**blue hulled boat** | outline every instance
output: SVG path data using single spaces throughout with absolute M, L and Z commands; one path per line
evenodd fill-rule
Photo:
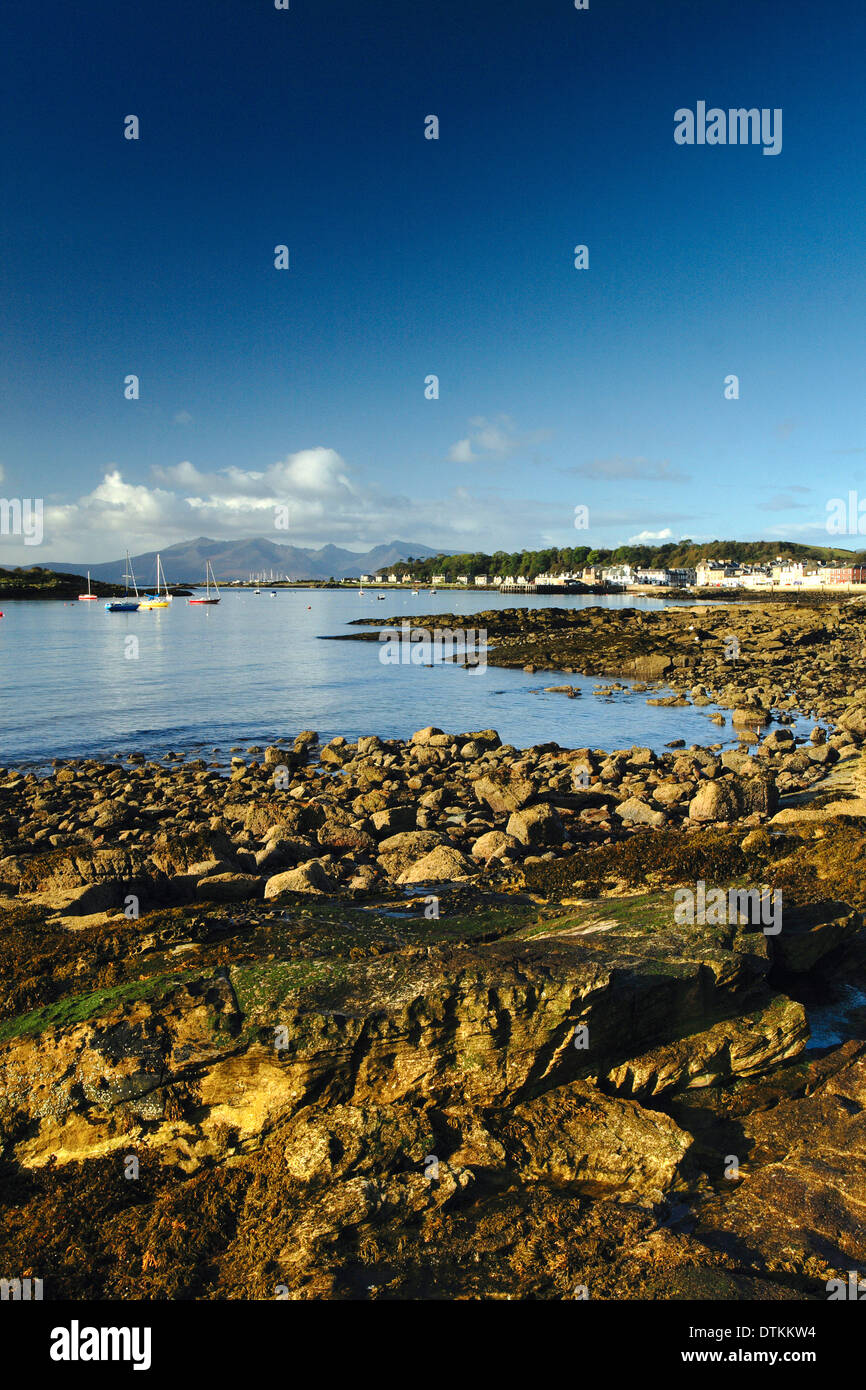
M 137 611 L 141 603 L 132 569 L 129 553 L 127 550 L 126 554 L 125 595 L 105 602 L 105 610 L 111 612 L 122 612 Z M 131 578 L 134 591 L 134 598 L 129 593 L 129 584 Z

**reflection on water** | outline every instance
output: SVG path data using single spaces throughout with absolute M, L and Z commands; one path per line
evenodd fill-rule
M 659 751 L 672 738 L 691 743 L 733 742 L 731 727 L 719 728 L 708 721 L 709 709 L 650 707 L 644 694 L 620 693 L 602 700 L 591 693 L 603 680 L 488 668 L 472 675 L 450 664 L 427 667 L 382 664 L 379 643 L 320 641 L 321 637 L 347 631 L 346 624 L 356 617 L 429 615 L 433 608 L 465 615 L 503 607 L 665 607 L 657 598 L 518 596 L 450 592 L 433 600 L 429 594 L 389 593 L 385 604 L 355 591 L 281 591 L 277 597 L 228 590 L 215 608 L 192 606 L 178 599 L 167 609 L 109 615 L 101 604 L 8 601 L 0 628 L 0 766 L 77 755 L 109 756 L 134 749 L 154 757 L 169 749 L 229 752 L 232 745 L 294 736 L 301 728 L 315 728 L 323 739 L 369 733 L 402 738 L 431 723 L 454 733 L 494 727 L 505 742 L 521 747 L 554 740 L 563 746 L 612 748 L 644 745 Z M 582 690 L 581 698 L 544 693 L 542 686 L 566 681 Z

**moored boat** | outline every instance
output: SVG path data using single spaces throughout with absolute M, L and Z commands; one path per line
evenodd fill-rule
M 164 573 L 162 575 L 163 592 L 160 591 L 160 582 L 161 566 L 160 555 L 156 555 L 156 595 L 148 594 L 141 600 L 139 607 L 144 610 L 168 607 L 171 601 L 171 597 L 168 593 Z
M 220 597 L 218 588 L 209 559 L 206 563 L 206 595 L 203 597 L 190 597 L 187 603 L 198 605 L 212 605 L 220 603 Z M 211 579 L 213 579 L 213 587 L 215 591 L 215 596 L 211 596 Z
M 90 570 L 87 573 L 87 594 L 78 594 L 78 601 L 96 601 L 98 596 L 91 592 L 91 587 Z
M 125 591 L 124 596 L 116 598 L 105 603 L 105 610 L 111 612 L 122 612 L 137 611 L 141 601 L 139 597 L 128 550 L 126 554 Z M 129 582 L 131 578 L 135 597 L 129 595 Z

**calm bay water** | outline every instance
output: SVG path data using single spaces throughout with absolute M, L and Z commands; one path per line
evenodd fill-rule
M 497 601 L 493 595 L 451 592 L 438 598 L 392 592 L 382 604 L 370 593 L 293 590 L 276 594 L 227 591 L 218 607 L 198 607 L 177 598 L 168 609 L 109 615 L 101 603 L 5 602 L 0 627 L 0 765 L 40 764 L 53 757 L 104 756 L 137 750 L 150 756 L 218 747 L 224 759 L 233 745 L 268 742 L 312 727 L 325 740 L 342 733 L 348 740 L 367 733 L 404 738 L 430 723 L 453 733 L 493 726 L 504 741 L 521 747 L 552 740 L 564 746 L 627 747 L 636 744 L 660 750 L 673 737 L 704 744 L 731 738 L 730 725 L 721 730 L 707 720 L 707 711 L 650 707 L 641 694 L 598 698 L 590 692 L 605 681 L 552 673 L 532 675 L 490 667 L 475 675 L 447 663 L 432 667 L 383 665 L 378 644 L 318 640 L 322 637 L 352 630 L 345 625 L 358 616 L 425 615 L 440 609 L 467 615 L 496 606 L 661 607 L 653 598 L 515 597 Z M 542 686 L 568 682 L 583 689 L 581 699 L 542 693 Z M 138 637 L 138 659 L 125 657 L 128 637 Z

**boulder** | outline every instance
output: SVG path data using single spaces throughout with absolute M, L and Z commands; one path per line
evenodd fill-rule
M 478 873 L 478 866 L 468 857 L 453 847 L 446 845 L 439 845 L 400 874 L 396 881 L 401 884 L 444 882 L 459 880 L 473 876 Z
M 34 856 L 24 862 L 19 879 L 19 892 L 23 894 L 76 890 L 87 884 L 101 884 L 122 885 L 147 880 L 147 862 L 141 853 L 120 848 L 100 849 L 72 847 Z
M 618 805 L 615 809 L 616 814 L 626 825 L 634 825 L 643 824 L 651 826 L 659 826 L 665 823 L 666 815 L 663 810 L 654 808 L 650 805 L 636 797 L 630 797 Z
M 314 851 L 313 841 L 283 838 L 278 832 L 274 839 L 269 839 L 261 850 L 255 852 L 256 868 L 272 871 L 290 867 L 307 860 Z
M 493 729 L 485 729 L 464 734 L 461 737 L 483 746 L 488 751 L 501 747 L 501 741 L 497 731 Z
M 711 823 L 736 819 L 740 812 L 740 801 L 737 785 L 729 780 L 709 780 L 702 786 L 689 804 L 689 818 L 695 821 Z
M 810 762 L 819 765 L 824 765 L 829 766 L 835 763 L 839 760 L 839 754 L 836 748 L 825 742 L 812 745 L 806 751 Z
M 776 751 L 782 749 L 789 751 L 793 749 L 794 743 L 793 733 L 788 729 L 782 728 L 773 731 L 764 737 L 761 742 L 761 748 Z
M 391 878 L 395 878 L 405 870 L 445 842 L 443 836 L 438 832 L 430 830 L 413 830 L 388 837 L 379 844 L 378 862 L 386 874 Z
M 685 800 L 690 800 L 695 790 L 693 784 L 689 782 L 680 782 L 672 778 L 661 782 L 652 789 L 653 800 L 662 806 L 668 806 L 675 805 Z
M 734 726 L 753 728 L 759 727 L 769 722 L 769 716 L 766 710 L 759 706 L 741 706 L 733 709 L 731 716 L 731 721 Z
M 366 756 L 378 751 L 382 751 L 383 746 L 379 737 L 375 735 L 359 737 L 357 744 L 357 756 Z
M 318 843 L 336 853 L 351 853 L 375 854 L 377 850 L 377 842 L 370 834 L 355 827 L 339 824 L 335 822 L 328 822 L 319 830 L 317 836 Z
M 264 769 L 269 771 L 278 767 L 285 767 L 290 773 L 304 762 L 303 755 L 297 751 L 285 749 L 272 744 L 265 749 L 263 764 Z
M 410 744 L 425 746 L 432 744 L 436 746 L 448 746 L 452 741 L 442 730 L 433 726 L 429 726 L 414 733 L 411 738 Z
M 492 830 L 480 836 L 473 845 L 471 853 L 473 857 L 486 863 L 492 859 L 497 859 L 509 854 L 520 847 L 520 843 L 514 836 L 499 830 Z
M 427 745 L 410 746 L 406 754 L 411 760 L 413 768 L 419 768 L 438 767 L 448 761 L 448 754 L 446 748 Z
M 374 833 L 379 840 L 393 836 L 398 833 L 411 831 L 415 828 L 417 815 L 415 806 L 400 805 L 386 808 L 372 813 L 370 820 Z
M 633 676 L 639 680 L 648 681 L 660 679 L 672 669 L 673 663 L 671 658 L 661 654 L 653 653 L 639 656 L 633 659 L 629 664 L 628 674 Z
M 759 761 L 748 753 L 737 749 L 725 749 L 721 755 L 722 766 L 741 776 L 753 775 L 762 769 Z
M 557 814 L 548 803 L 541 803 L 513 812 L 508 821 L 505 832 L 527 847 L 545 846 L 561 843 L 563 836 L 562 822 Z
M 324 821 L 324 812 L 320 806 L 301 806 L 286 799 L 280 800 L 269 799 L 250 802 L 243 808 L 243 828 L 255 836 L 264 839 L 280 837 L 290 838 L 294 835 L 316 829 Z
M 319 755 L 319 760 L 322 765 L 338 767 L 349 761 L 352 755 L 351 750 L 342 744 L 335 746 L 331 742 L 322 748 Z
M 740 815 L 749 815 L 757 813 L 763 816 L 772 816 L 778 808 L 779 798 L 774 778 L 767 776 L 757 775 L 743 779 L 739 786 L 739 792 L 741 808 Z
M 838 727 L 850 733 L 860 740 L 866 739 L 866 705 L 858 703 L 847 709 L 837 721 Z
M 53 887 L 27 895 L 27 902 L 36 906 L 41 906 L 65 916 L 87 916 L 121 906 L 128 891 L 121 883 L 102 882 L 65 889 Z
M 588 1080 L 579 1080 L 517 1105 L 509 1114 L 501 1132 L 506 1149 L 506 1164 L 524 1179 L 528 1177 L 559 1185 L 567 1184 L 594 1196 L 604 1195 L 627 1201 L 659 1202 L 674 1183 L 693 1138 L 662 1112 L 647 1110 L 632 1100 L 606 1096 Z
M 495 815 L 502 815 L 517 811 L 526 805 L 535 794 L 534 784 L 527 777 L 513 777 L 497 774 L 481 776 L 473 784 L 473 792 L 479 803 L 487 807 Z
M 324 893 L 333 889 L 333 883 L 321 865 L 316 859 L 291 870 L 273 876 L 266 881 L 264 892 L 265 899 L 275 898 L 286 892 L 303 893 Z
M 257 875 L 231 872 L 205 876 L 199 879 L 195 886 L 195 897 L 200 900 L 219 902 L 233 902 L 254 899 L 262 896 L 264 880 Z

